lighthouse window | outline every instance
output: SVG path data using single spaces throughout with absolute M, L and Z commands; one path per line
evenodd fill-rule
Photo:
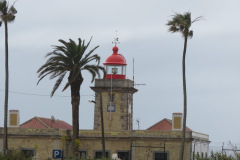
M 122 66 L 113 66 L 113 70 L 112 71 L 116 70 L 115 71 L 117 72 L 112 74 L 122 74 Z
M 125 76 L 125 69 L 126 71 L 125 66 L 117 65 L 114 66 L 106 66 L 106 70 L 107 74 L 124 74 Z
M 122 66 L 122 74 L 125 75 L 126 75 L 126 66 Z
M 117 74 L 118 72 L 118 68 L 112 68 L 112 74 Z

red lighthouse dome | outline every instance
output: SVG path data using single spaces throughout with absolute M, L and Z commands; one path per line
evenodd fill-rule
M 112 50 L 113 50 L 113 54 L 109 56 L 104 64 L 106 66 L 106 70 L 107 74 L 106 75 L 106 79 L 125 79 L 126 77 L 126 60 L 124 56 L 118 53 L 118 47 L 116 46 L 114 46 Z

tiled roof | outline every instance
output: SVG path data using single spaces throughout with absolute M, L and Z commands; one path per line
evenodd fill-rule
M 60 120 L 57 120 L 53 121 L 52 119 L 37 117 L 35 117 L 27 121 L 20 125 L 20 128 L 51 128 L 62 129 L 71 130 L 72 128 L 73 127 L 69 124 L 65 122 Z
M 153 125 L 146 130 L 162 130 L 171 131 L 172 129 L 172 120 L 168 119 L 166 119 L 166 118 L 162 120 Z M 192 131 L 190 128 L 186 127 L 186 131 Z

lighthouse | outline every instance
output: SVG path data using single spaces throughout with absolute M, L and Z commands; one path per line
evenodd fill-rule
M 107 58 L 105 63 L 104 63 L 106 71 L 106 79 L 125 79 L 126 77 L 126 62 L 125 57 L 121 54 L 118 53 L 118 47 L 115 45 L 112 50 L 113 52 L 114 53 Z
M 125 57 L 119 53 L 119 49 L 116 44 L 112 49 L 112 53 L 106 60 L 104 64 L 106 71 L 106 75 L 105 79 L 96 79 L 94 86 L 90 88 L 95 92 L 95 98 L 94 121 L 94 130 L 101 130 L 101 124 L 100 103 L 102 103 L 103 111 L 104 129 L 106 130 L 113 131 L 132 130 L 133 122 L 133 94 L 137 92 L 137 89 L 134 88 L 133 81 L 129 79 L 126 79 L 126 69 L 127 65 Z

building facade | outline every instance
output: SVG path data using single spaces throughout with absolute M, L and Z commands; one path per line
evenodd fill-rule
M 178 160 L 180 151 L 182 132 L 182 113 L 172 113 L 172 120 L 168 119 L 164 119 L 145 130 L 133 130 L 133 96 L 138 90 L 134 88 L 134 82 L 126 78 L 126 68 L 127 64 L 124 56 L 118 53 L 118 48 L 115 44 L 113 48 L 113 54 L 109 56 L 104 64 L 107 72 L 105 79 L 96 79 L 94 86 L 90 88 L 95 92 L 95 102 L 93 130 L 79 130 L 79 137 L 80 142 L 79 151 L 79 157 L 86 158 L 84 157 L 99 158 L 102 156 L 102 135 L 101 106 L 103 113 L 103 118 L 106 156 L 110 158 L 112 154 L 117 154 L 119 159 L 126 160 Z M 62 128 L 60 124 L 56 124 L 56 120 L 49 121 L 42 118 L 36 117 L 21 125 L 9 128 L 8 132 L 9 140 L 9 149 L 20 149 L 34 158 L 38 160 L 43 160 L 54 157 L 54 151 L 64 151 L 60 153 L 66 158 L 71 155 L 70 151 L 71 143 L 71 126 L 67 125 L 67 128 Z M 184 160 L 194 160 L 194 154 L 198 154 L 204 157 L 208 155 L 209 136 L 205 134 L 195 132 L 186 127 L 186 138 L 184 156 Z M 3 150 L 3 128 L 0 128 L 0 150 Z M 28 124 L 34 121 L 38 126 Z

